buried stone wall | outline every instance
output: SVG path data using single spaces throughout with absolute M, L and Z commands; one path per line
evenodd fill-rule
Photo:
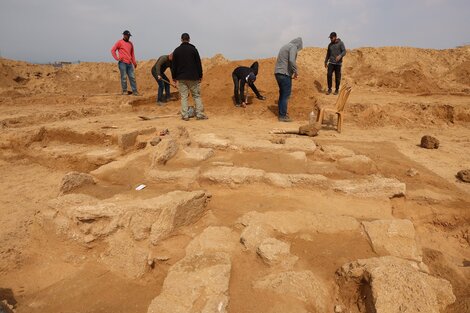
M 102 201 L 92 197 L 81 194 L 68 194 L 51 201 L 48 209 L 44 211 L 44 216 L 53 222 L 56 227 L 57 231 L 80 243 L 90 247 L 99 242 L 105 242 L 108 248 L 102 256 L 103 262 L 131 277 L 138 277 L 142 275 L 147 264 L 147 256 L 150 252 L 148 244 L 155 245 L 166 238 L 174 231 L 183 226 L 191 224 L 200 219 L 206 211 L 206 207 L 211 195 L 204 191 L 194 191 L 190 192 L 174 191 L 157 197 L 148 199 L 134 199 L 130 200 L 110 199 Z

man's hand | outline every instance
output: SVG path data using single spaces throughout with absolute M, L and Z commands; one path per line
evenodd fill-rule
M 173 80 L 174 84 L 177 86 L 178 85 L 178 81 L 174 79 Z
M 162 78 L 159 74 L 157 77 L 158 80 L 161 80 Z
M 326 69 L 328 67 L 328 63 L 326 63 L 324 65 Z
M 137 64 L 138 63 L 134 64 L 134 67 L 137 68 Z
M 299 73 L 294 73 L 292 77 L 293 79 L 297 79 L 299 77 L 298 74 Z
M 341 59 L 341 56 L 336 56 L 335 60 L 338 61 Z

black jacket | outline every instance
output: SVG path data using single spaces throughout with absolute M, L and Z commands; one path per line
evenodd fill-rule
M 183 42 L 180 46 L 175 49 L 173 53 L 173 58 L 171 70 L 173 79 L 176 80 L 198 80 L 202 79 L 203 75 L 201 60 L 198 51 L 195 46 L 187 42 Z
M 236 76 L 239 80 L 246 81 L 246 77 L 251 73 L 253 73 L 256 75 L 258 74 L 258 70 L 259 66 L 258 62 L 254 62 L 251 66 L 251 67 L 240 66 L 235 69 L 232 74 Z

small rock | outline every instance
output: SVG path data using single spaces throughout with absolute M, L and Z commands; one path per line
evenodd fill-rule
M 161 141 L 161 138 L 160 137 L 156 137 L 154 138 L 150 141 L 150 143 L 153 147 L 154 146 L 158 145 Z
M 92 176 L 88 174 L 84 173 L 74 172 L 68 172 L 63 178 L 61 182 L 60 187 L 59 189 L 61 194 L 64 194 L 69 192 L 80 187 L 86 186 L 87 185 L 91 185 L 95 184 L 95 182 Z
M 290 254 L 290 244 L 278 240 L 274 238 L 267 238 L 262 241 L 256 251 L 258 255 L 262 258 L 265 263 L 271 266 L 279 266 L 284 269 L 288 270 L 292 269 L 294 265 L 297 261 L 298 257 Z
M 340 305 L 335 305 L 334 312 L 337 313 L 342 313 L 343 311 L 342 306 Z
M 299 127 L 299 134 L 302 135 L 313 137 L 318 135 L 319 129 L 321 129 L 321 125 L 320 125 L 316 123 L 314 124 L 310 124 L 304 125 Z
M 421 142 L 420 146 L 423 148 L 430 149 L 437 149 L 439 146 L 439 141 L 437 138 L 427 135 L 426 135 L 421 138 Z
M 411 168 L 407 170 L 406 175 L 412 177 L 413 177 L 419 174 L 419 173 L 416 169 L 412 168 Z
M 141 149 L 145 149 L 147 145 L 147 142 L 143 141 L 140 141 L 136 143 L 136 149 L 141 150 Z
M 470 181 L 470 169 L 465 169 L 467 170 L 462 170 L 457 173 L 457 176 L 461 181 L 469 183 Z

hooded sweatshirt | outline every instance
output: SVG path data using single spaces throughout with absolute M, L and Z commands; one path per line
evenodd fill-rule
M 232 74 L 233 75 L 234 75 L 240 80 L 246 81 L 247 76 L 251 73 L 252 73 L 255 75 L 259 74 L 258 73 L 259 64 L 256 60 L 250 67 L 240 66 L 235 69 Z
M 343 58 L 346 54 L 346 49 L 344 44 L 338 37 L 334 42 L 329 44 L 327 49 L 327 53 L 325 59 L 325 64 L 329 63 L 332 64 L 341 65 L 342 63 Z M 340 60 L 336 62 L 336 56 L 341 56 Z
M 303 48 L 302 37 L 297 37 L 299 38 L 294 39 L 287 44 L 282 47 L 279 52 L 275 67 L 275 74 L 281 74 L 291 76 L 297 72 L 297 67 L 296 63 L 297 53 Z

